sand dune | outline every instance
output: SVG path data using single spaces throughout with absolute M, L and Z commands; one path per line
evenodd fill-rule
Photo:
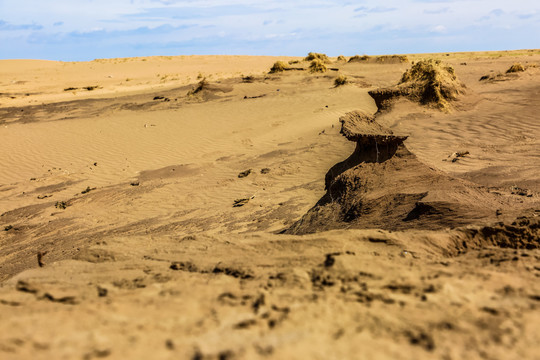
M 268 74 L 275 61 L 299 60 L 290 67 L 309 69 L 309 63 L 293 57 L 196 56 L 106 59 L 77 63 L 11 60 L 0 63 L 0 358 L 99 358 L 278 359 L 430 358 L 453 359 L 535 359 L 539 353 L 540 245 L 540 96 L 540 52 L 530 51 L 491 53 L 420 54 L 380 61 L 338 61 L 331 59 L 325 74 L 299 70 Z M 396 88 L 406 69 L 429 57 L 451 66 L 466 90 L 457 92 L 446 112 L 404 91 L 381 110 L 369 93 Z M 481 81 L 483 75 L 504 73 L 513 63 L 523 63 L 524 71 Z M 347 77 L 347 84 L 336 87 L 334 81 L 339 74 Z M 204 78 L 202 91 L 193 91 Z

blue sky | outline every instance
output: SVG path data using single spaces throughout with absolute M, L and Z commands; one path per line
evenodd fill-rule
M 380 54 L 494 50 L 540 48 L 540 0 L 369 0 L 357 1 L 335 0 L 269 0 L 265 1 L 237 0 L 0 0 L 0 59 L 44 59 L 69 61 L 90 60 L 97 58 L 161 55 L 219 54 L 304 56 L 309 51 L 325 52 L 329 55 Z

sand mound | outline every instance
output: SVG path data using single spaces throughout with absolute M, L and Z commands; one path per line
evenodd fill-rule
M 273 65 L 269 72 L 270 74 L 282 72 L 289 68 L 289 65 L 286 63 L 282 61 L 276 61 Z
M 312 60 L 308 70 L 312 73 L 316 73 L 318 72 L 323 73 L 327 71 L 327 68 L 323 61 L 319 59 Z
M 342 125 L 341 133 L 349 140 L 356 142 L 356 148 L 353 154 L 346 160 L 333 166 L 328 172 L 325 180 L 327 192 L 302 218 L 286 231 L 287 233 L 302 234 L 338 228 L 379 228 L 389 230 L 401 230 L 414 228 L 431 229 L 453 228 L 469 224 L 496 220 L 495 209 L 500 205 L 493 196 L 474 184 L 453 178 L 422 163 L 404 145 L 407 136 L 393 134 L 391 130 L 380 125 L 372 115 L 356 111 L 339 118 Z
M 335 88 L 346 84 L 349 82 L 347 76 L 343 75 L 344 74 L 339 74 L 334 81 Z
M 453 68 L 447 65 L 443 65 L 439 60 L 434 60 L 430 59 L 417 62 L 403 74 L 399 83 L 393 87 L 374 90 L 369 92 L 370 96 L 374 99 L 379 110 L 385 109 L 389 107 L 393 99 L 403 96 L 408 98 L 413 101 L 438 108 L 442 110 L 448 110 L 450 101 L 456 100 L 459 95 L 464 93 L 465 85 L 458 80 Z
M 232 87 L 230 86 L 218 84 L 212 84 L 207 81 L 206 78 L 203 78 L 190 90 L 187 93 L 187 98 L 190 100 L 203 101 L 219 99 L 220 97 L 217 93 L 227 93 L 232 91 Z M 155 96 L 153 100 L 161 100 L 165 102 L 172 101 L 168 98 L 163 96 Z
M 521 72 L 525 71 L 525 67 L 520 63 L 515 63 L 505 72 L 508 73 L 512 73 Z

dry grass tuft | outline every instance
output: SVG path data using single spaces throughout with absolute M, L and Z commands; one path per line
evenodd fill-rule
M 395 98 L 402 96 L 418 102 L 424 105 L 432 106 L 444 111 L 450 111 L 450 106 L 449 101 L 456 100 L 459 94 L 465 93 L 465 85 L 458 80 L 454 70 L 451 66 L 445 65 L 439 60 L 428 59 L 417 62 L 408 70 L 403 75 L 398 85 L 389 88 L 385 88 L 369 91 L 370 96 L 375 100 L 377 106 L 380 111 L 389 107 Z
M 289 66 L 285 62 L 281 61 L 276 61 L 278 62 L 275 62 L 269 72 L 270 74 L 282 72 L 286 70 Z
M 335 87 L 338 87 L 344 85 L 348 83 L 348 80 L 346 76 L 342 74 L 339 74 L 337 78 L 335 79 L 334 83 Z
M 347 62 L 347 58 L 346 60 L 345 56 L 341 55 L 337 57 L 337 61 L 340 62 Z
M 330 63 L 330 60 L 326 54 L 310 52 L 307 57 L 304 58 L 304 61 L 308 61 L 319 60 L 324 63 Z
M 310 65 L 309 68 L 311 73 L 319 73 L 317 72 L 323 73 L 327 71 L 327 68 L 323 61 L 322 61 L 319 59 L 315 59 L 313 60 L 312 60 Z
M 197 85 L 196 87 L 191 90 L 187 93 L 188 96 L 192 96 L 202 91 L 206 88 L 207 88 L 209 83 L 206 80 L 206 78 L 203 78 Z
M 300 63 L 300 60 L 291 60 L 287 63 L 290 65 L 296 64 Z
M 508 73 L 514 73 L 521 72 L 525 71 L 525 67 L 520 63 L 515 63 L 505 72 Z
M 458 95 L 463 92 L 464 85 L 458 79 L 452 66 L 442 64 L 440 60 L 429 59 L 420 61 L 415 64 L 403 74 L 401 79 L 398 85 L 405 88 L 409 96 L 417 99 L 423 104 L 432 105 L 440 109 L 444 110 L 448 108 L 448 101 L 457 99 Z

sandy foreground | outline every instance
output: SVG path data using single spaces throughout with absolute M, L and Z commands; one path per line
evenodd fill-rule
M 0 359 L 259 359 L 540 359 L 540 50 L 501 52 L 408 55 L 408 63 L 342 63 L 333 58 L 325 74 L 300 70 L 268 75 L 272 63 L 302 58 L 229 56 L 193 56 L 108 59 L 74 63 L 21 60 L 0 60 Z M 375 118 L 380 126 L 408 137 L 394 157 L 378 159 L 383 150 L 377 148 L 376 161 L 356 162 L 359 187 L 371 190 L 361 200 L 366 204 L 353 220 L 328 215 L 314 206 L 328 199 L 327 210 L 340 201 L 324 190 L 327 173 L 354 153 L 356 145 L 341 134 L 340 118 L 356 110 L 373 115 L 378 109 L 368 91 L 395 85 L 412 62 L 431 57 L 452 65 L 466 89 L 447 113 L 400 98 Z M 504 74 L 513 63 L 523 63 L 526 71 Z M 335 88 L 334 81 L 339 74 L 347 75 L 349 83 Z M 203 77 L 208 83 L 202 91 L 188 95 Z M 307 68 L 308 61 L 293 66 Z

